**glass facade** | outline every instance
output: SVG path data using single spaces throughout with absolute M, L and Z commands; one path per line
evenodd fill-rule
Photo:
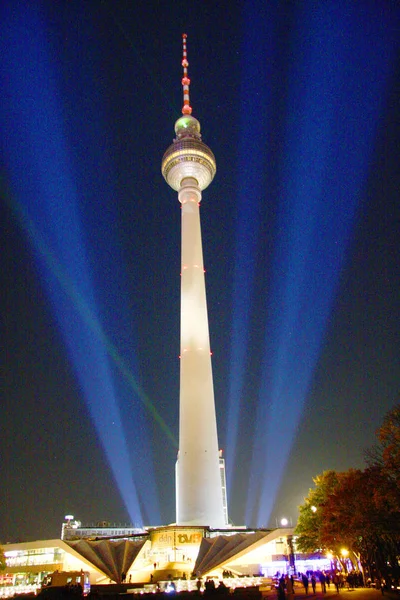
M 59 548 L 56 547 L 52 548 L 40 548 L 34 549 L 5 551 L 6 564 L 9 568 L 14 567 L 40 565 L 61 565 L 63 562 L 65 552 Z

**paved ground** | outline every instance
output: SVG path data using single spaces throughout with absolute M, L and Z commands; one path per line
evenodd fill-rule
M 382 600 L 382 596 L 381 591 L 373 588 L 356 588 L 352 590 L 342 589 L 337 593 L 336 588 L 331 585 L 330 590 L 328 587 L 326 594 L 322 593 L 318 584 L 317 587 L 316 594 L 310 593 L 306 596 L 305 592 L 299 588 L 296 587 L 296 589 L 293 600 L 305 600 L 306 598 L 309 600 Z M 399 599 L 400 594 L 395 592 L 387 592 L 385 589 L 384 596 L 389 600 L 394 600 Z M 275 592 L 269 592 L 268 598 L 276 597 L 277 596 Z

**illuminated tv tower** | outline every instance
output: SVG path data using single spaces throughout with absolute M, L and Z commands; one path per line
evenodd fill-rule
M 180 525 L 206 525 L 216 528 L 227 526 L 226 502 L 224 497 L 219 456 L 208 322 L 199 208 L 203 190 L 211 183 L 216 171 L 215 157 L 209 147 L 201 141 L 200 122 L 191 115 L 186 40 L 187 36 L 183 33 L 183 76 L 182 81 L 184 102 L 181 116 L 175 123 L 176 138 L 164 155 L 162 161 L 162 174 L 169 185 L 178 192 L 178 198 L 181 204 L 182 227 L 181 254 L 180 405 L 179 450 L 176 466 L 176 522 Z

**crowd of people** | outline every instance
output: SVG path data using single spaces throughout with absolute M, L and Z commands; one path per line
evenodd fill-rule
M 366 587 L 362 573 L 355 571 L 345 574 L 342 572 L 307 571 L 306 573 L 298 573 L 297 581 L 301 582 L 307 596 L 312 589 L 312 594 L 316 594 L 317 586 L 318 581 L 320 585 L 321 592 L 324 593 L 333 586 L 339 594 L 342 588 L 353 589 L 359 587 Z M 285 599 L 292 600 L 295 590 L 295 580 L 294 576 L 282 575 L 278 579 L 277 588 L 279 600 Z

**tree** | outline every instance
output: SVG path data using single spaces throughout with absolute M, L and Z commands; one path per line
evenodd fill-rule
M 342 552 L 344 548 L 348 551 L 351 562 L 362 569 L 362 561 L 370 563 L 374 558 L 379 538 L 387 529 L 381 519 L 380 513 L 374 501 L 372 490 L 381 485 L 381 472 L 376 469 L 365 471 L 351 469 L 341 473 L 331 471 L 326 472 L 314 479 L 316 487 L 310 491 L 304 505 L 300 506 L 300 516 L 295 532 L 298 536 L 297 543 L 300 550 L 308 552 L 323 551 L 333 553 L 337 560 L 343 560 Z
M 400 571 L 398 557 L 400 553 L 400 403 L 385 415 L 382 426 L 376 431 L 378 443 L 366 452 L 366 459 L 370 469 L 374 469 L 380 473 L 380 483 L 372 488 L 373 501 L 381 516 L 380 522 L 381 526 L 379 552 L 385 569 L 389 562 L 391 574 L 396 578 L 400 578 Z
M 324 543 L 322 536 L 323 514 L 322 509 L 329 495 L 337 484 L 337 473 L 331 470 L 324 472 L 313 479 L 315 485 L 315 489 L 310 489 L 303 505 L 299 506 L 299 518 L 294 532 L 297 537 L 296 542 L 298 549 L 304 552 L 312 552 L 329 550 Z
M 370 468 L 364 471 L 353 469 L 338 474 L 338 481 L 336 487 L 328 497 L 323 508 L 323 522 L 321 534 L 325 544 L 339 555 L 344 546 L 356 559 L 359 568 L 364 564 L 373 564 L 380 539 L 388 529 L 381 513 L 374 500 L 373 490 L 382 486 L 382 476 L 379 470 Z
M 351 558 L 355 558 L 360 569 L 363 563 L 372 566 L 373 570 L 387 578 L 391 576 L 399 578 L 400 572 L 398 557 L 400 553 L 400 404 L 385 416 L 382 426 L 377 430 L 378 444 L 366 454 L 368 466 L 366 470 L 350 469 L 345 472 L 326 471 L 314 479 L 315 488 L 310 490 L 304 504 L 299 507 L 299 518 L 295 531 L 298 549 L 305 552 L 330 551 L 340 558 L 342 547 L 348 550 Z
M 3 549 L 0 545 L 0 572 L 4 571 L 6 567 L 6 561 Z
M 388 481 L 387 492 L 390 496 L 391 505 L 393 509 L 400 511 L 400 403 L 385 415 L 382 426 L 376 431 L 378 443 L 365 453 L 368 466 L 379 467 Z

